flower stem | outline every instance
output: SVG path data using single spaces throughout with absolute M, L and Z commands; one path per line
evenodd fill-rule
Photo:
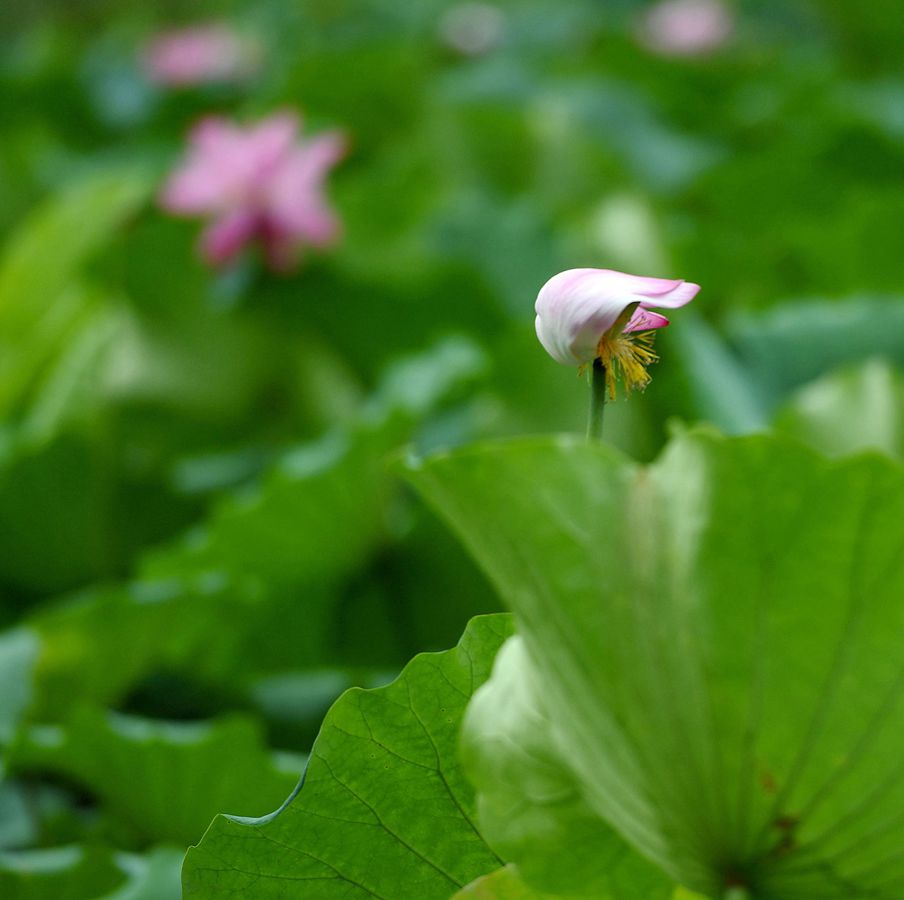
M 588 421 L 587 436 L 588 442 L 602 441 L 604 413 L 607 396 L 606 377 L 606 368 L 598 357 L 593 361 L 591 377 L 591 395 Z

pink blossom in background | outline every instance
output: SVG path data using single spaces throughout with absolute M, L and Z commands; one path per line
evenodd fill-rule
M 299 137 L 299 119 L 291 113 L 282 113 L 245 128 L 219 116 L 203 119 L 190 134 L 188 156 L 166 183 L 159 199 L 164 209 L 177 215 L 205 217 L 211 221 L 201 234 L 200 248 L 205 261 L 216 266 L 228 263 L 250 242 L 260 241 L 271 269 L 283 271 L 293 268 L 304 246 L 326 247 L 338 238 L 340 227 L 323 194 L 326 175 L 345 153 L 345 139 L 337 132 L 326 132 L 307 139 Z
M 695 56 L 704 55 L 717 49 L 726 43 L 733 32 L 734 24 L 731 12 L 721 0 L 662 0 L 647 11 L 642 19 L 639 36 L 642 43 L 653 52 L 666 56 Z
M 240 80 L 252 74 L 258 62 L 259 48 L 225 24 L 211 23 L 160 33 L 144 47 L 141 56 L 142 67 L 150 81 L 172 87 L 184 87 L 203 83 Z

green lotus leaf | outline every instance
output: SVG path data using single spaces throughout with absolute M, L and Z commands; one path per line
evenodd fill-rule
M 47 773 L 70 780 L 94 796 L 115 824 L 119 843 L 168 841 L 184 845 L 199 838 L 213 814 L 224 808 L 252 815 L 273 807 L 290 793 L 304 760 L 299 757 L 280 759 L 266 750 L 257 722 L 237 717 L 201 723 L 158 721 L 85 707 L 74 712 L 64 726 L 42 725 L 25 730 L 9 752 L 9 766 L 12 773 Z
M 233 895 L 266 898 L 316 897 L 320 900 L 360 897 L 396 898 L 405 896 L 442 900 L 481 875 L 500 867 L 503 862 L 487 845 L 474 825 L 473 792 L 462 773 L 456 747 L 461 715 L 474 690 L 485 681 L 499 646 L 511 634 L 511 619 L 506 613 L 472 619 L 457 649 L 417 656 L 391 685 L 373 690 L 350 689 L 332 706 L 315 743 L 305 777 L 296 795 L 273 815 L 258 819 L 218 816 L 198 846 L 189 850 L 183 870 L 183 887 L 187 900 Z
M 899 458 L 904 457 L 904 377 L 886 361 L 876 358 L 856 367 L 847 367 L 811 382 L 797 391 L 776 417 L 775 429 L 795 436 L 822 452 L 835 456 L 866 449 L 878 450 Z
M 545 761 L 561 760 L 560 784 L 576 784 L 582 803 L 677 882 L 709 897 L 739 890 L 769 900 L 894 900 L 904 895 L 902 735 L 904 731 L 904 469 L 878 455 L 832 461 L 784 440 L 762 437 L 728 439 L 706 432 L 690 432 L 675 439 L 652 466 L 640 467 L 607 448 L 568 438 L 532 439 L 474 447 L 411 466 L 410 479 L 451 523 L 514 612 L 523 644 L 522 676 L 541 686 L 548 724 L 537 723 Z M 492 798 L 481 782 L 518 763 L 518 748 L 499 742 L 477 762 L 482 804 Z M 466 744 L 481 747 L 488 711 L 467 720 Z M 491 844 L 506 832 L 489 818 L 480 821 Z M 549 848 L 540 840 L 529 846 L 535 866 Z M 567 828 L 576 808 L 563 806 L 561 828 Z M 515 713 L 497 702 L 497 720 Z M 513 863 L 529 858 L 527 841 Z

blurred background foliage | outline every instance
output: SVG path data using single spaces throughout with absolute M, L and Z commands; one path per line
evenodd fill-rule
M 704 285 L 698 300 L 658 340 L 662 358 L 647 393 L 616 404 L 609 415 L 610 439 L 636 458 L 652 459 L 675 420 L 707 420 L 733 434 L 775 426 L 834 454 L 870 446 L 900 456 L 902 445 L 904 142 L 904 21 L 894 0 L 872 3 L 868 14 L 844 0 L 752 0 L 728 6 L 734 29 L 723 44 L 697 56 L 656 53 L 639 36 L 651 4 L 633 0 L 502 0 L 493 4 L 424 0 L 261 0 L 253 4 L 33 0 L 0 8 L 0 626 L 0 893 L 15 897 L 178 897 L 178 861 L 216 812 L 264 815 L 289 793 L 326 707 L 345 686 L 384 683 L 414 652 L 453 645 L 470 615 L 498 608 L 486 583 L 450 536 L 393 475 L 391 460 L 411 444 L 422 452 L 484 437 L 582 428 L 586 385 L 546 356 L 533 336 L 532 303 L 540 284 L 560 269 L 589 265 L 692 280 Z M 249 122 L 287 108 L 301 111 L 307 132 L 341 128 L 351 148 L 327 187 L 343 226 L 343 240 L 285 276 L 268 272 L 253 252 L 222 271 L 207 270 L 196 253 L 198 223 L 170 218 L 155 201 L 194 121 L 210 112 Z M 140 50 L 155 32 L 208 20 L 225 21 L 259 47 L 258 67 L 249 79 L 175 89 L 152 83 L 139 65 Z

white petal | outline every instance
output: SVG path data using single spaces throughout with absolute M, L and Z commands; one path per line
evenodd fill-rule
M 617 321 L 626 308 L 636 303 L 646 307 L 675 308 L 689 302 L 699 290 L 700 286 L 679 280 L 642 277 L 605 269 L 582 268 L 567 270 L 556 275 L 541 288 L 535 305 L 537 334 L 541 343 L 554 359 L 563 364 L 571 365 L 589 362 L 595 357 L 599 340 Z M 651 316 L 646 327 L 660 327 L 668 323 L 663 317 Z

